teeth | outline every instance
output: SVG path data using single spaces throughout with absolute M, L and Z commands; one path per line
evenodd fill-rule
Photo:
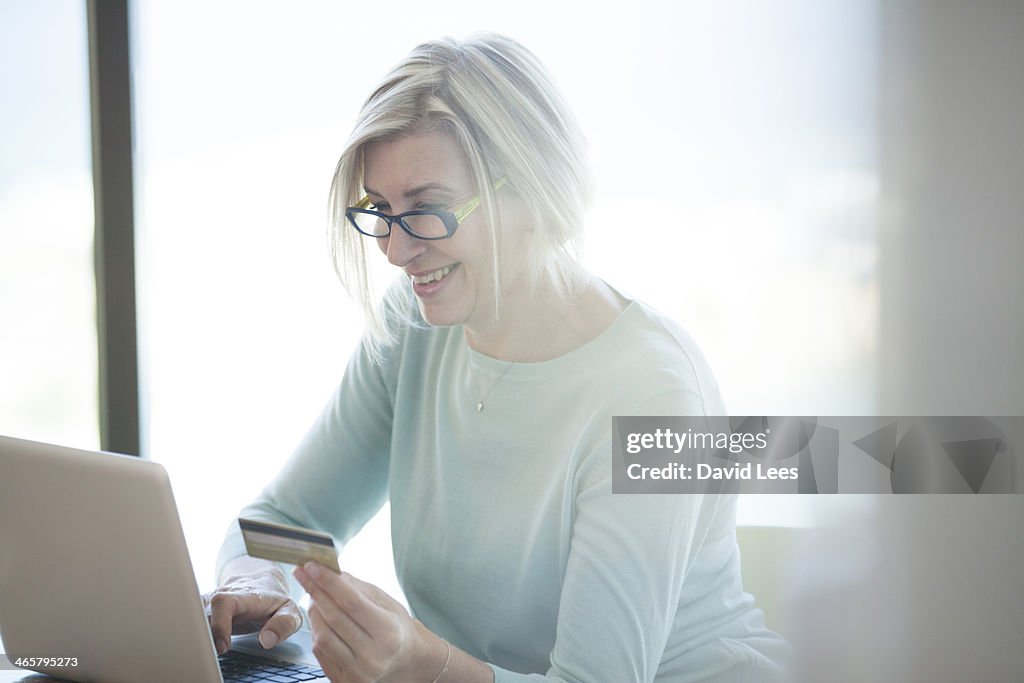
M 454 269 L 454 265 L 449 265 L 423 276 L 413 276 L 413 284 L 427 284 L 439 280 L 448 274 Z

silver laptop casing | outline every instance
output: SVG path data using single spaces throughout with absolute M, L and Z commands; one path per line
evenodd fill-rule
M 222 683 L 221 674 L 167 473 L 160 464 L 138 458 L 79 450 L 0 436 L 0 639 L 9 660 L 17 656 L 77 658 L 77 667 L 35 669 L 70 680 L 112 683 Z M 236 639 L 235 648 L 274 657 L 317 665 L 308 648 L 308 634 L 301 634 L 270 651 L 262 651 L 253 637 Z

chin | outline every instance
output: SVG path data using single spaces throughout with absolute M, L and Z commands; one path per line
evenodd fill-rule
M 427 324 L 437 327 L 445 327 L 459 325 L 465 322 L 466 316 L 451 310 L 447 307 L 424 303 L 421 299 L 418 303 L 421 316 Z

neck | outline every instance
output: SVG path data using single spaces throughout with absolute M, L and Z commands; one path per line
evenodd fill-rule
M 578 348 L 598 335 L 624 310 L 626 302 L 598 279 L 587 275 L 578 294 L 570 298 L 560 295 L 553 285 L 541 286 L 529 297 L 503 297 L 500 317 L 486 325 L 466 324 L 464 329 L 467 342 L 474 350 L 494 358 L 511 362 L 537 362 L 554 359 Z

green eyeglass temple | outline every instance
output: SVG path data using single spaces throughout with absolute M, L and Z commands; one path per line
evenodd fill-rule
M 455 218 L 458 225 L 479 206 L 481 202 L 480 196 L 478 195 L 469 200 L 464 204 L 450 212 Z M 363 209 L 368 209 L 373 202 L 367 194 L 352 208 Z M 505 178 L 501 178 L 493 183 L 493 189 L 498 190 L 508 182 Z

